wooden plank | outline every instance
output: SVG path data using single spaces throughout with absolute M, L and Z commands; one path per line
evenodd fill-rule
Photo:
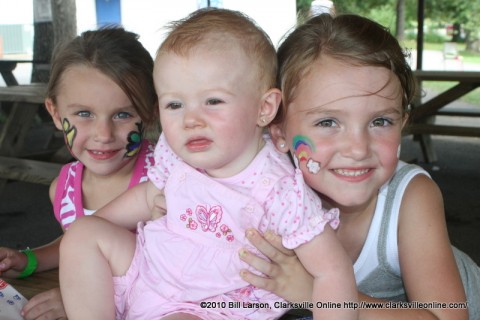
M 0 156 L 0 179 L 4 179 L 15 180 L 33 183 L 37 183 L 46 185 L 50 185 L 54 178 L 57 177 L 62 166 L 61 164 L 40 161 Z
M 0 72 L 7 86 L 11 86 L 18 85 L 18 83 L 13 73 L 13 71 L 16 67 L 17 63 L 16 61 L 0 60 Z
M 13 102 L 12 106 L 7 119 L 0 133 L 0 155 L 15 156 L 22 150 L 25 137 L 29 130 L 33 122 L 38 109 L 44 102 L 47 85 L 42 83 L 5 87 L 0 87 L 0 102 Z
M 45 96 L 47 88 L 47 84 L 41 83 L 34 83 L 36 84 L 25 85 L 21 85 L 5 87 L 0 87 L 0 101 L 23 102 L 29 103 L 44 104 Z
M 469 92 L 480 86 L 480 81 L 476 83 L 460 83 L 444 92 L 418 106 L 413 107 L 412 115 L 413 121 L 417 121 L 426 117 L 434 115 L 439 110 L 446 105 L 458 99 Z
M 463 108 L 449 107 L 445 107 L 439 110 L 435 115 L 444 116 L 448 116 L 469 117 L 480 117 L 480 106 L 477 108 Z
M 420 70 L 416 70 L 412 72 L 416 78 L 420 81 L 454 81 L 466 83 L 480 83 L 480 72 L 460 71 L 440 71 Z
M 476 137 L 480 137 L 480 127 L 472 127 L 452 126 L 438 125 L 434 124 L 421 123 L 417 124 L 411 124 L 404 130 L 404 134 L 425 134 L 442 135 L 455 136 Z
M 40 105 L 36 103 L 19 102 L 15 102 L 5 123 L 0 134 L 0 155 L 13 156 L 17 155 L 22 150 L 26 136 L 35 118 L 35 116 Z

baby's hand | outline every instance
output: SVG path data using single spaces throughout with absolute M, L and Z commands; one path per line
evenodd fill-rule
M 263 237 L 257 230 L 249 229 L 246 234 L 248 240 L 262 253 L 271 260 L 264 259 L 244 249 L 240 252 L 240 258 L 252 267 L 261 272 L 264 276 L 260 276 L 245 269 L 241 271 L 240 275 L 244 280 L 257 287 L 274 293 L 288 301 L 295 302 L 301 302 L 310 301 L 313 288 L 313 278 L 305 269 L 297 257 L 294 251 L 284 248 L 281 241 L 281 237 L 269 231 L 265 232 Z
M 55 288 L 36 295 L 25 305 L 22 311 L 22 315 L 25 320 L 35 320 L 39 319 L 46 320 L 52 320 L 67 319 L 62 300 L 61 295 L 59 288 Z
M 3 277 L 13 278 L 17 277 L 20 272 L 23 271 L 27 264 L 27 259 L 26 255 L 16 250 L 10 248 L 0 247 L 0 276 Z
M 163 190 L 162 192 L 154 197 L 153 206 L 152 213 L 151 211 L 152 220 L 154 220 L 162 217 L 167 213 L 166 210 L 166 201 Z

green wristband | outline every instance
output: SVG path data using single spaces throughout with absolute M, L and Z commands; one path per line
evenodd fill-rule
M 18 278 L 25 278 L 29 276 L 34 273 L 37 268 L 38 264 L 38 261 L 36 256 L 34 252 L 28 248 L 24 250 L 19 251 L 22 253 L 26 255 L 27 257 L 27 264 L 25 268 L 17 277 Z

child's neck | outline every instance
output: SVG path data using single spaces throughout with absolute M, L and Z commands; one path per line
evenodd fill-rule
M 372 222 L 376 206 L 377 198 L 376 196 L 365 205 L 352 207 L 340 207 L 340 225 L 336 232 L 338 238 L 350 257 L 353 263 L 357 260 L 363 248 L 368 235 L 371 223 Z

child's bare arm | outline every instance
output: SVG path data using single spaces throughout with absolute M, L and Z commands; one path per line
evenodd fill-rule
M 166 205 L 166 201 L 163 190 L 162 191 L 162 192 L 156 195 L 153 200 L 153 208 L 151 214 L 151 219 L 154 220 L 163 217 L 167 212 Z
M 149 181 L 147 182 L 141 183 L 131 188 L 97 211 L 95 214 L 96 215 L 112 222 L 117 225 L 130 229 L 135 229 L 139 221 L 146 221 L 151 219 L 151 214 L 153 207 L 154 197 L 162 191 L 158 189 Z
M 448 235 L 444 213 L 443 201 L 441 193 L 435 182 L 422 174 L 413 178 L 406 190 L 401 204 L 398 229 L 399 259 L 406 292 L 410 301 L 433 302 L 466 302 L 464 291 L 452 250 Z M 430 309 L 429 311 L 440 319 L 467 319 L 467 309 Z
M 312 299 L 314 306 L 313 312 L 314 319 L 358 319 L 358 310 L 354 306 L 358 301 L 358 297 L 352 263 L 331 227 L 327 224 L 324 231 L 309 242 L 295 249 L 297 255 L 307 271 L 314 276 Z

